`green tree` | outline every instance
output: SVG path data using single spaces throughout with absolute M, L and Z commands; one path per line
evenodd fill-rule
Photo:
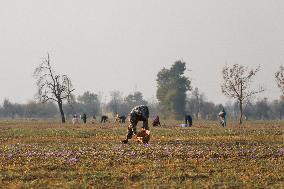
M 122 105 L 123 103 L 122 93 L 119 91 L 111 91 L 110 93 L 111 99 L 107 106 L 108 106 L 108 108 L 114 115 L 119 112 L 120 112 L 121 103 Z
M 15 109 L 16 111 L 14 104 L 13 104 L 8 100 L 10 99 L 4 99 L 3 106 L 4 111 L 5 115 L 5 116 L 10 117 L 11 117 L 13 120 L 16 114 L 16 112 Z
M 133 93 L 135 94 L 130 94 L 125 98 L 125 102 L 126 102 L 130 109 L 134 107 L 134 106 L 141 105 L 147 105 L 147 101 L 143 99 L 143 94 L 141 92 L 137 91 L 135 92 Z
M 261 100 L 256 102 L 255 107 L 255 113 L 258 119 L 263 120 L 265 120 L 269 119 L 269 115 L 270 107 L 269 107 L 267 98 L 265 98 Z
M 82 105 L 82 111 L 88 115 L 91 116 L 100 114 L 100 102 L 97 94 L 87 91 L 77 97 L 77 101 Z
M 185 112 L 186 98 L 186 92 L 190 90 L 191 90 L 191 85 L 190 87 L 191 82 L 185 75 L 184 77 L 184 73 L 186 69 L 186 63 L 179 60 L 180 61 L 177 61 L 172 65 L 170 69 L 163 68 L 157 75 L 157 89 L 156 96 L 159 102 L 160 108 L 163 114 L 167 116 L 171 116 L 172 115 L 176 117 L 174 118 L 181 119 Z
M 283 97 L 278 100 L 274 100 L 271 105 L 271 107 L 274 118 L 279 118 L 277 119 L 282 120 L 282 118 L 284 114 L 284 101 Z
M 187 99 L 187 113 L 191 113 L 197 121 L 199 118 L 200 111 L 204 103 L 204 94 L 200 93 L 198 88 L 196 87 L 192 92 L 191 96 Z

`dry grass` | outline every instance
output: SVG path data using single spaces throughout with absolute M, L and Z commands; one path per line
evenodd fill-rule
M 126 133 L 126 125 L 112 124 L 90 124 L 82 125 L 60 124 L 52 122 L 1 121 L 0 126 L 0 183 L 2 187 L 13 188 L 154 188 L 284 188 L 284 122 L 250 122 L 242 127 L 231 123 L 229 128 L 221 128 L 214 122 L 199 122 L 190 128 L 184 128 L 176 127 L 177 122 L 173 121 L 166 122 L 166 126 L 159 128 L 151 128 L 151 139 L 149 145 L 137 144 L 134 140 L 126 145 L 119 143 Z

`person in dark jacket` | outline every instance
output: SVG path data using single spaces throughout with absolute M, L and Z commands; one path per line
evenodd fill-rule
M 156 116 L 152 123 L 152 126 L 161 126 L 159 119 L 159 116 Z
M 108 116 L 104 115 L 102 115 L 101 118 L 101 123 L 104 123 L 108 121 Z
M 83 119 L 84 124 L 86 124 L 87 118 L 86 114 L 84 112 L 83 115 L 81 117 L 82 121 Z
M 192 117 L 190 115 L 186 115 L 185 118 L 185 124 L 188 124 L 188 126 L 192 126 Z
M 125 123 L 126 119 L 126 116 L 122 115 L 118 117 L 119 121 L 119 123 Z
M 127 134 L 126 139 L 122 140 L 122 143 L 128 143 L 128 140 L 132 138 L 133 135 L 137 135 L 137 127 L 136 129 L 137 124 L 139 121 L 143 121 L 143 124 L 142 129 L 149 131 L 148 121 L 149 115 L 149 111 L 148 107 L 144 105 L 139 105 L 141 106 L 137 106 L 132 109 L 129 115 L 130 125 L 128 126 L 128 130 Z
M 116 114 L 115 118 L 115 122 L 124 123 L 125 123 L 126 117 L 127 116 L 121 115 L 120 116 L 117 112 Z

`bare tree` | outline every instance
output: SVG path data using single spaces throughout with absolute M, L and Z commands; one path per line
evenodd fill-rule
M 260 66 L 255 69 L 250 69 L 241 65 L 237 64 L 234 64 L 231 68 L 227 66 L 224 67 L 222 71 L 223 75 L 224 82 L 221 86 L 222 92 L 227 96 L 235 99 L 238 101 L 240 113 L 239 123 L 242 124 L 243 110 L 243 104 L 251 97 L 256 94 L 263 92 L 265 90 L 261 87 L 258 88 L 260 89 L 250 89 L 250 85 L 252 81 L 252 80 L 256 74 L 260 69 Z
M 282 96 L 284 96 L 284 67 L 282 66 L 281 65 L 279 69 L 275 74 L 275 76 L 277 84 L 280 89 L 282 93 Z
M 44 103 L 51 100 L 51 101 L 55 101 L 58 105 L 62 120 L 62 123 L 65 123 L 65 117 L 63 109 L 63 100 L 67 100 L 69 103 L 72 98 L 72 93 L 74 90 L 71 82 L 69 77 L 66 75 L 60 75 L 55 73 L 51 66 L 50 61 L 49 55 L 48 53 L 47 58 L 44 58 L 42 62 L 34 71 L 34 76 L 37 80 L 36 84 L 38 88 L 37 97 L 37 98 L 40 102 Z
M 193 108 L 192 106 L 193 110 L 194 108 L 195 118 L 198 120 L 200 112 L 201 109 L 204 101 L 204 94 L 200 93 L 198 88 L 196 87 L 192 92 Z

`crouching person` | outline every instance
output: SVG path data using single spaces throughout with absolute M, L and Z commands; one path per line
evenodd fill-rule
M 155 126 L 153 127 L 157 126 L 161 126 L 159 119 L 159 116 L 156 116 L 152 123 L 152 126 Z
M 128 143 L 128 140 L 132 138 L 133 135 L 137 136 L 137 128 L 136 128 L 138 121 L 143 121 L 143 124 L 142 129 L 148 132 L 146 133 L 149 133 L 148 119 L 149 117 L 149 110 L 147 106 L 142 105 L 138 106 L 137 106 L 132 109 L 129 116 L 130 116 L 129 121 L 130 119 L 130 124 L 128 127 L 128 132 L 126 138 L 127 139 L 122 140 L 122 143 Z
M 101 118 L 101 123 L 104 123 L 108 121 L 108 116 L 104 115 L 102 115 Z
M 119 119 L 119 123 L 125 123 L 126 119 L 126 116 L 123 115 L 118 117 Z

